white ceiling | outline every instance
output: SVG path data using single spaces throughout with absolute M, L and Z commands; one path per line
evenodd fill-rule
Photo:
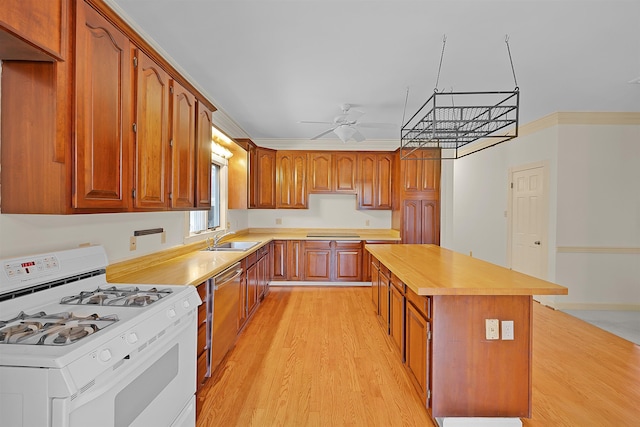
M 507 1 L 306 0 L 107 0 L 115 9 L 153 40 L 211 101 L 240 127 L 231 130 L 234 138 L 307 140 L 327 128 L 320 124 L 299 124 L 301 120 L 330 121 L 340 112 L 339 104 L 350 103 L 367 114 L 360 121 L 398 123 L 398 130 L 363 129 L 369 140 L 399 139 L 401 121 L 408 118 L 433 94 L 444 35 L 447 39 L 438 88 L 442 90 L 467 91 L 513 90 L 515 85 L 505 41 L 507 33 L 520 94 L 520 124 L 524 124 L 556 111 L 640 111 L 640 84 L 627 83 L 640 76 L 640 1 L 511 0 Z

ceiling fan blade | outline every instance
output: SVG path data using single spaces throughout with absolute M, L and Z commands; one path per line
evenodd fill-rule
M 320 121 L 300 121 L 297 123 L 308 124 L 334 124 L 334 122 Z
M 356 126 L 366 128 L 391 129 L 397 129 L 397 125 L 392 123 L 381 123 L 369 122 L 365 122 L 363 123 L 356 123 Z
M 356 142 L 362 142 L 366 139 L 364 135 L 358 131 L 356 131 L 352 137 Z
M 325 135 L 334 131 L 335 127 L 330 129 L 329 129 L 309 139 L 314 140 L 315 140 Z

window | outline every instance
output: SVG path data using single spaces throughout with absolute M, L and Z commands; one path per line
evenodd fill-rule
M 226 227 L 221 226 L 225 223 L 226 217 L 226 204 L 227 196 L 226 192 L 227 186 L 227 162 L 224 158 L 218 157 L 215 153 L 212 157 L 211 190 L 212 190 L 211 199 L 211 208 L 207 211 L 190 211 L 188 215 L 189 231 L 187 237 L 203 233 L 204 232 L 217 230 Z

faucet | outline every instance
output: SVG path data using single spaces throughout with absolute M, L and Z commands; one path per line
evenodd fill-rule
M 221 230 L 221 231 L 214 235 L 213 242 L 213 248 L 215 248 L 218 246 L 219 242 L 222 238 L 232 234 L 236 234 L 234 233 L 236 232 L 230 231 Z

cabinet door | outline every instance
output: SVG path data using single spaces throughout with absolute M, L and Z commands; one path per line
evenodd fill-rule
M 193 208 L 195 204 L 195 172 L 196 134 L 195 130 L 196 112 L 195 97 L 177 82 L 172 80 L 171 110 L 172 114 L 172 126 L 170 143 L 171 151 L 171 208 Z
M 130 68 L 132 63 L 129 39 L 85 2 L 78 1 L 77 5 L 76 24 L 76 55 L 83 60 L 76 61 L 76 80 L 75 93 L 76 109 L 75 160 L 74 169 L 75 191 L 73 203 L 75 208 L 128 209 L 132 187 L 129 180 L 130 172 L 130 148 L 132 119 L 130 110 L 132 89 Z
M 376 178 L 375 186 L 376 196 L 376 209 L 392 209 L 392 177 L 393 155 L 390 153 L 377 153 Z
M 397 350 L 400 355 L 402 360 L 404 360 L 404 336 L 405 300 L 403 290 L 402 291 L 404 284 L 398 280 L 396 276 L 392 276 L 389 297 L 390 295 L 389 306 L 389 334 L 396 350 Z
M 381 269 L 379 276 L 379 318 L 383 328 L 388 335 L 389 332 L 389 302 L 390 298 L 389 294 L 390 290 L 390 279 Z
M 330 193 L 333 191 L 332 174 L 332 156 L 330 152 L 311 152 L 308 157 L 309 169 L 308 175 L 309 185 L 309 193 Z
M 426 407 L 430 408 L 430 403 L 427 398 L 430 380 L 429 379 L 430 356 L 429 345 L 429 338 L 430 324 L 411 303 L 406 303 L 406 334 L 405 357 L 405 366 L 414 385 Z
M 434 244 L 439 245 L 440 241 L 439 206 L 438 201 L 432 200 L 421 200 L 420 237 L 420 243 L 427 244 Z
M 358 198 L 358 209 L 392 209 L 392 184 L 391 180 L 392 172 L 392 161 L 393 157 L 391 153 L 360 153 L 358 156 L 358 183 L 359 187 Z
M 440 155 L 439 149 L 419 149 L 408 155 L 406 160 L 401 160 L 401 181 L 402 187 L 405 193 L 414 193 L 419 192 L 430 198 L 434 198 L 439 195 L 440 179 L 440 160 L 427 160 L 431 158 L 437 159 Z
M 371 265 L 371 272 L 372 294 L 372 299 L 374 306 L 374 312 L 379 316 L 380 285 L 379 280 L 380 280 L 379 275 L 379 270 L 376 263 L 373 259 Z
M 136 55 L 135 78 L 135 97 L 136 101 L 135 112 L 136 133 L 135 140 L 135 190 L 134 207 L 139 208 L 149 208 L 161 210 L 167 207 L 169 177 L 167 171 L 169 152 L 168 130 L 169 120 L 170 79 L 167 73 L 141 51 L 137 50 Z
M 258 298 L 258 272 L 257 263 L 254 263 L 247 268 L 247 310 L 249 316 L 257 306 Z
M 287 280 L 304 280 L 304 274 L 303 251 L 304 246 L 303 241 L 287 241 Z
M 306 152 L 296 151 L 278 151 L 276 156 L 277 166 L 277 176 L 276 187 L 277 191 L 276 208 L 307 208 L 307 190 L 306 177 L 307 159 Z
M 248 144 L 247 149 L 247 154 L 248 166 L 247 170 L 248 174 L 248 208 L 257 208 L 258 188 L 258 170 L 257 151 L 257 147 L 252 144 Z
M 212 120 L 211 111 L 201 102 L 196 102 L 196 109 L 197 116 L 196 121 L 196 174 L 195 189 L 196 207 L 202 207 L 207 208 L 211 206 L 211 153 L 212 131 Z
M 243 272 L 241 276 L 239 292 L 239 298 L 238 321 L 238 331 L 240 332 L 246 323 L 248 316 L 248 275 L 245 264 L 243 259 Z
M 333 163 L 332 167 L 333 177 L 333 191 L 339 193 L 356 193 L 357 159 L 357 154 L 353 152 L 338 152 L 333 154 Z
M 304 274 L 305 280 L 314 281 L 331 281 L 331 259 L 332 257 L 331 242 L 327 241 L 309 241 L 305 243 L 303 252 L 304 254 Z
M 363 251 L 361 242 L 339 242 L 335 242 L 334 256 L 333 256 L 335 264 L 335 274 L 332 278 L 332 280 L 343 281 L 362 281 L 362 267 Z
M 273 280 L 287 280 L 287 241 L 272 241 L 273 244 L 271 252 L 271 256 L 273 268 L 272 267 Z
M 422 207 L 421 200 L 404 200 L 402 204 L 402 218 L 403 222 L 402 241 L 405 244 L 418 244 L 422 243 L 421 238 L 422 216 Z
M 255 182 L 256 202 L 256 208 L 263 209 L 274 209 L 276 206 L 276 191 L 275 187 L 276 173 L 276 151 L 268 149 L 256 148 L 256 168 L 257 178 Z

